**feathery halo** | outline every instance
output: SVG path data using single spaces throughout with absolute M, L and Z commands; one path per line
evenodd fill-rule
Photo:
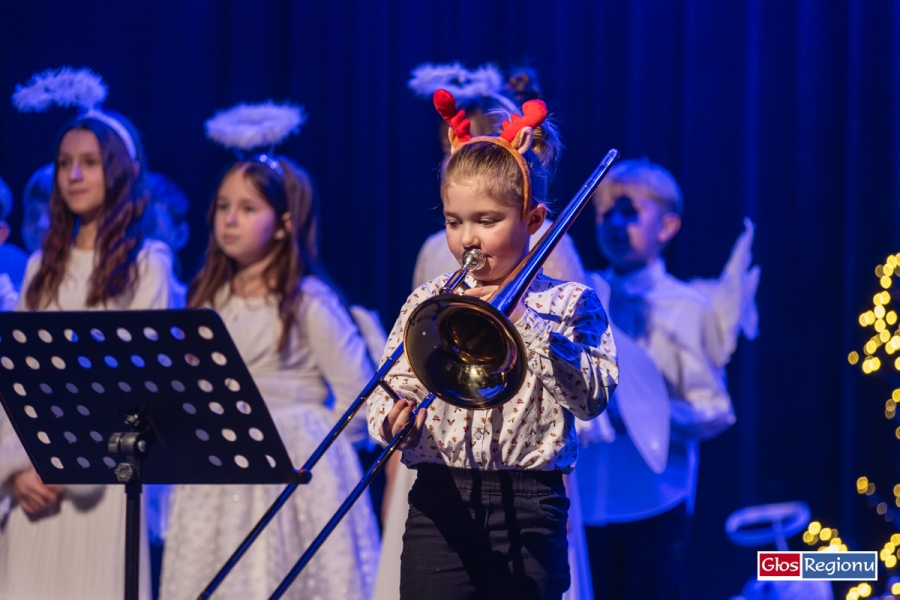
M 408 87 L 420 95 L 430 97 L 439 89 L 447 89 L 459 102 L 464 102 L 480 96 L 498 96 L 502 88 L 502 77 L 498 69 L 494 65 L 488 64 L 483 65 L 474 71 L 470 71 L 463 67 L 459 62 L 451 64 L 437 65 L 427 63 L 416 67 L 411 73 L 412 77 L 408 83 Z
M 306 117 L 302 107 L 285 104 L 278 105 L 272 102 L 255 104 L 239 104 L 229 109 L 218 112 L 204 123 L 208 138 L 228 148 L 248 151 L 277 145 L 293 133 L 297 133 L 301 125 L 305 123 Z
M 26 85 L 17 85 L 13 97 L 13 103 L 20 112 L 42 112 L 54 103 L 64 107 L 76 106 L 88 111 L 97 107 L 107 98 L 107 88 L 100 76 L 86 68 L 76 69 L 69 67 L 63 67 L 56 70 L 52 69 L 33 75 Z

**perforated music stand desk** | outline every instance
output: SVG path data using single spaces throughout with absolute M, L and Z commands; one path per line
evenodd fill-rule
M 0 313 L 0 401 L 39 475 L 46 484 L 124 484 L 127 497 L 125 600 L 137 600 L 140 539 L 140 498 L 142 484 L 246 484 L 307 483 L 308 473 L 294 469 L 265 404 L 218 314 L 207 309 L 182 310 Z

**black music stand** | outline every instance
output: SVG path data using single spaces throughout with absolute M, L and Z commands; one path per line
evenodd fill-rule
M 295 470 L 264 402 L 218 314 L 209 310 L 184 310 L 0 313 L 0 401 L 39 476 L 47 484 L 124 484 L 127 497 L 126 523 L 125 600 L 138 599 L 140 536 L 140 499 L 143 484 L 239 484 L 308 483 L 309 472 Z

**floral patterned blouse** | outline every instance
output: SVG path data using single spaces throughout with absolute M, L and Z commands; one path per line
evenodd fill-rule
M 615 348 L 606 313 L 593 290 L 582 284 L 558 281 L 539 273 L 525 295 L 526 314 L 515 324 L 528 352 L 528 372 L 520 391 L 509 401 L 493 409 L 481 410 L 459 408 L 436 398 L 428 410 L 425 428 L 417 445 L 403 450 L 403 462 L 410 467 L 424 462 L 463 468 L 493 470 L 518 469 L 571 471 L 575 464 L 578 446 L 574 424 L 574 418 L 590 420 L 602 413 L 617 382 L 618 372 Z M 402 341 L 406 322 L 414 308 L 430 297 L 437 295 L 451 274 L 444 274 L 419 287 L 409 296 L 389 336 L 382 360 L 390 356 Z M 412 372 L 404 354 L 388 372 L 386 381 L 400 396 L 416 401 L 422 400 L 428 393 Z M 394 401 L 378 387 L 368 398 L 367 413 L 370 435 L 384 444 L 389 442 L 382 437 L 381 426 Z M 466 282 L 473 286 L 481 285 L 470 276 Z

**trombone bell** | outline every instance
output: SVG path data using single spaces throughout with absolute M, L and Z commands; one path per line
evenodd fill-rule
M 404 339 L 406 354 L 415 375 L 427 389 L 446 402 L 463 409 L 489 409 L 500 405 L 512 398 L 523 384 L 527 369 L 527 357 L 524 345 L 514 326 L 505 315 L 488 303 L 476 297 L 445 294 L 429 298 L 414 310 L 407 324 Z

